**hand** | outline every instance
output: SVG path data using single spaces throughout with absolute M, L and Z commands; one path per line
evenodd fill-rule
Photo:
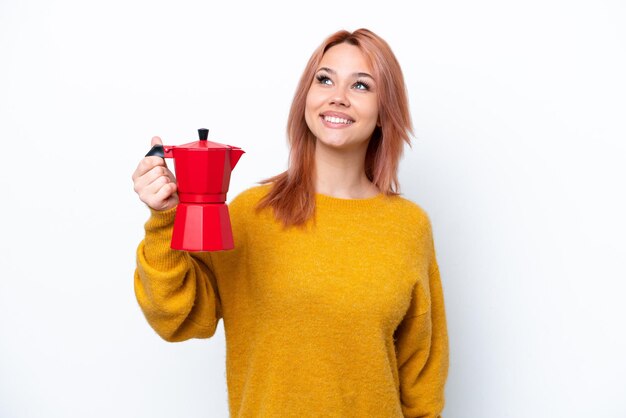
M 162 211 L 170 209 L 177 205 L 179 201 L 177 190 L 177 185 L 175 176 L 167 167 L 164 158 L 153 156 L 149 156 L 142 159 L 132 176 L 134 184 L 134 190 L 139 196 L 140 200 L 153 209 L 158 211 Z M 162 145 L 161 137 L 156 136 L 151 139 L 151 146 L 158 145 Z

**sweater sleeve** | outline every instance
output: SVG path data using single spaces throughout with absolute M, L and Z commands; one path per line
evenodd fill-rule
M 151 209 L 151 215 L 145 226 L 145 237 L 136 249 L 137 264 L 134 276 L 134 287 L 137 300 L 143 313 L 151 327 L 164 339 L 171 342 L 187 340 L 193 338 L 208 338 L 214 334 L 221 315 L 221 306 L 217 284 L 209 253 L 196 253 L 172 250 L 170 244 L 176 208 L 165 211 L 156 211 Z
M 440 418 L 444 405 L 444 388 L 448 373 L 449 355 L 447 327 L 443 292 L 439 269 L 434 253 L 434 248 L 431 244 L 432 255 L 428 271 L 428 282 L 426 286 L 416 285 L 414 298 L 418 303 L 414 304 L 396 330 L 396 347 L 400 385 L 401 404 L 404 416 L 414 418 Z M 419 299 L 425 299 L 422 305 L 429 308 L 425 311 L 419 309 Z M 432 244 L 432 234 L 428 238 Z

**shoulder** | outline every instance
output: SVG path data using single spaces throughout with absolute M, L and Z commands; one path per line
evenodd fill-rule
M 265 185 L 248 187 L 239 193 L 227 204 L 229 216 L 235 238 L 239 244 L 237 245 L 245 246 L 247 232 L 252 228 L 256 228 L 263 219 L 256 210 L 257 205 L 260 200 L 269 191 L 269 187 Z
M 249 209 L 253 209 L 257 204 L 269 191 L 271 186 L 268 184 L 263 184 L 250 187 L 242 191 L 234 197 L 228 205 L 234 210 L 241 210 L 245 211 Z
M 387 199 L 389 203 L 390 209 L 397 213 L 397 216 L 401 216 L 406 222 L 416 227 L 422 227 L 430 228 L 431 224 L 430 217 L 428 213 L 423 206 L 408 198 L 398 195 L 394 196 L 391 196 Z
M 434 254 L 434 243 L 433 228 L 429 214 L 423 206 L 414 201 L 401 196 L 394 196 L 389 199 L 395 202 L 393 204 L 402 212 L 395 215 L 400 217 L 404 231 L 414 238 L 418 246 L 426 254 Z

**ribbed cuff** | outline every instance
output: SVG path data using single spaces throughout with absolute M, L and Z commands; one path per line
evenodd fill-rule
M 155 268 L 162 271 L 167 271 L 177 266 L 186 255 L 181 251 L 171 249 L 172 232 L 176 213 L 176 207 L 163 211 L 158 211 L 150 208 L 150 212 L 151 216 L 145 224 L 145 237 L 143 249 L 145 258 L 148 263 Z
M 160 211 L 150 208 L 150 217 L 145 225 L 146 233 L 150 228 L 150 230 L 157 229 L 164 227 L 168 227 L 173 225 L 176 212 L 177 206 L 164 211 Z

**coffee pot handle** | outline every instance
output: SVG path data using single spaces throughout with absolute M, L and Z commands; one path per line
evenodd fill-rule
M 155 156 L 163 158 L 165 158 L 165 155 L 163 145 L 154 145 L 149 152 L 145 155 L 146 157 L 151 156 Z

